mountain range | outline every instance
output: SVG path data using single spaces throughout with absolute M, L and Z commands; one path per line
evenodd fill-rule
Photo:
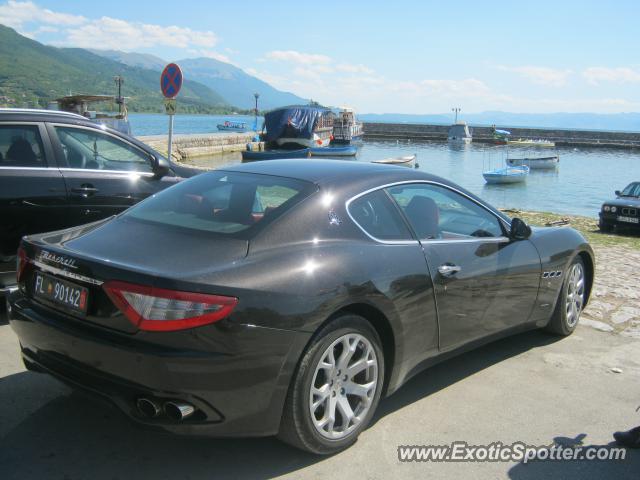
M 128 97 L 127 104 L 130 111 L 163 111 L 162 98 L 159 87 L 160 72 L 168 62 L 153 55 L 105 50 L 89 50 L 77 48 L 59 48 L 45 45 L 21 35 L 11 28 L 0 25 L 0 105 L 13 106 L 46 107 L 50 101 L 68 94 L 114 94 L 115 88 L 113 77 L 119 75 L 124 77 L 123 94 Z M 233 111 L 247 111 L 254 107 L 254 93 L 260 93 L 259 108 L 263 110 L 289 104 L 304 103 L 308 101 L 287 92 L 282 92 L 230 64 L 207 58 L 178 60 L 183 70 L 185 80 L 178 98 L 179 113 L 229 113 Z

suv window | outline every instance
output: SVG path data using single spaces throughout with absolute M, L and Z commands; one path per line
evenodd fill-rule
M 132 219 L 180 228 L 213 233 L 245 237 L 254 227 L 266 225 L 300 200 L 316 190 L 313 184 L 288 178 L 244 173 L 217 171 L 201 174 L 161 192 L 131 208 L 123 214 L 122 219 Z
M 0 166 L 25 167 L 46 167 L 47 165 L 44 157 L 43 148 L 38 126 L 34 125 L 2 125 L 0 128 Z
M 375 238 L 381 240 L 411 240 L 412 237 L 400 214 L 387 195 L 383 190 L 378 190 L 362 196 L 353 201 L 349 205 L 349 212 L 357 224 L 370 235 Z
M 410 184 L 388 188 L 389 192 L 403 211 L 420 239 L 464 239 L 478 237 L 499 237 L 504 235 L 500 222 L 494 215 L 479 205 L 458 193 L 441 186 L 429 184 Z
M 146 153 L 131 145 L 103 132 L 77 128 L 56 126 L 55 129 L 63 149 L 65 165 L 68 168 L 127 171 L 152 172 L 150 158 Z

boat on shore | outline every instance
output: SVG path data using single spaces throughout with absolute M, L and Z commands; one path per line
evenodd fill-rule
M 357 147 L 354 145 L 348 145 L 344 146 L 338 146 L 318 147 L 314 147 L 310 148 L 311 156 L 335 157 L 350 156 L 355 156 L 357 153 Z
M 469 128 L 465 122 L 457 122 L 449 127 L 448 138 L 448 142 L 456 144 L 466 144 L 471 143 L 472 139 L 472 134 Z
M 308 158 L 312 155 L 310 149 L 306 148 L 305 149 L 291 150 L 269 150 L 265 151 L 251 150 L 245 150 L 241 152 L 242 160 L 247 162 L 252 161 L 272 160 L 279 159 L 295 159 L 299 158 L 301 159 Z
M 528 166 L 508 167 L 483 172 L 483 177 L 488 184 L 510 184 L 524 182 L 529 174 L 530 170 Z
M 356 119 L 354 109 L 347 107 L 342 107 L 334 120 L 331 144 L 350 144 L 359 140 L 364 136 L 363 124 Z
M 373 160 L 372 163 L 391 165 L 405 166 L 411 168 L 417 168 L 416 159 L 418 155 L 415 154 L 411 155 L 398 157 L 394 157 L 376 160 Z
M 528 166 L 531 170 L 542 169 L 554 169 L 558 166 L 559 162 L 559 154 L 554 156 L 536 157 L 512 158 L 507 158 L 506 162 L 508 166 L 516 167 L 517 166 Z
M 265 135 L 266 141 L 280 147 L 287 146 L 297 146 L 305 148 L 318 147 L 324 147 L 330 145 L 333 128 L 334 114 L 329 109 L 319 106 L 309 105 L 307 106 L 291 106 L 276 109 L 266 113 L 264 117 L 265 121 L 264 125 L 266 130 Z
M 226 131 L 242 133 L 247 131 L 247 126 L 246 122 L 230 121 L 225 121 L 224 123 L 216 125 L 219 131 Z
M 549 148 L 555 147 L 555 142 L 549 140 L 537 139 L 526 139 L 520 138 L 512 140 L 511 139 L 507 140 L 507 145 L 512 146 L 538 147 L 542 147 Z

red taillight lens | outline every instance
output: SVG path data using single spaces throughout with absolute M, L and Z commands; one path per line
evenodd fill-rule
M 115 281 L 105 282 L 104 289 L 113 302 L 139 330 L 154 331 L 171 331 L 187 329 L 210 324 L 221 320 L 229 315 L 238 302 L 238 298 L 214 295 L 170 290 Z
M 29 262 L 26 252 L 21 244 L 18 250 L 16 262 L 17 282 L 21 282 L 20 281 Z

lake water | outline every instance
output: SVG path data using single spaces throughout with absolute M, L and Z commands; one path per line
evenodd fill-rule
M 375 159 L 416 154 L 420 170 L 445 177 L 461 185 L 497 207 L 562 213 L 596 217 L 603 201 L 613 197 L 614 190 L 622 188 L 632 181 L 640 181 L 640 151 L 594 148 L 575 148 L 541 149 L 509 148 L 509 157 L 540 156 L 558 153 L 560 157 L 559 167 L 554 171 L 532 170 L 525 183 L 508 185 L 486 185 L 482 174 L 483 170 L 501 167 L 507 152 L 505 147 L 476 144 L 456 146 L 441 142 L 396 142 L 364 141 L 354 160 L 368 162 Z M 184 115 L 176 116 L 175 127 L 177 133 L 201 133 L 215 131 L 216 124 L 227 119 L 246 118 L 252 125 L 253 117 L 227 116 Z M 166 133 L 166 116 L 158 115 L 134 114 L 130 116 L 134 135 Z M 194 161 L 199 165 L 213 168 L 242 161 L 239 152 L 210 158 L 200 158 Z M 164 120 L 164 125 L 158 130 L 153 130 L 161 125 Z
M 255 116 L 235 115 L 174 115 L 174 134 L 207 133 L 218 133 L 217 125 L 224 122 L 226 120 L 242 122 L 246 122 L 249 128 L 253 128 L 255 120 Z M 156 135 L 167 134 L 169 119 L 167 115 L 159 114 L 130 113 L 129 118 L 132 130 L 134 136 Z M 262 117 L 258 117 L 258 125 L 262 126 Z

